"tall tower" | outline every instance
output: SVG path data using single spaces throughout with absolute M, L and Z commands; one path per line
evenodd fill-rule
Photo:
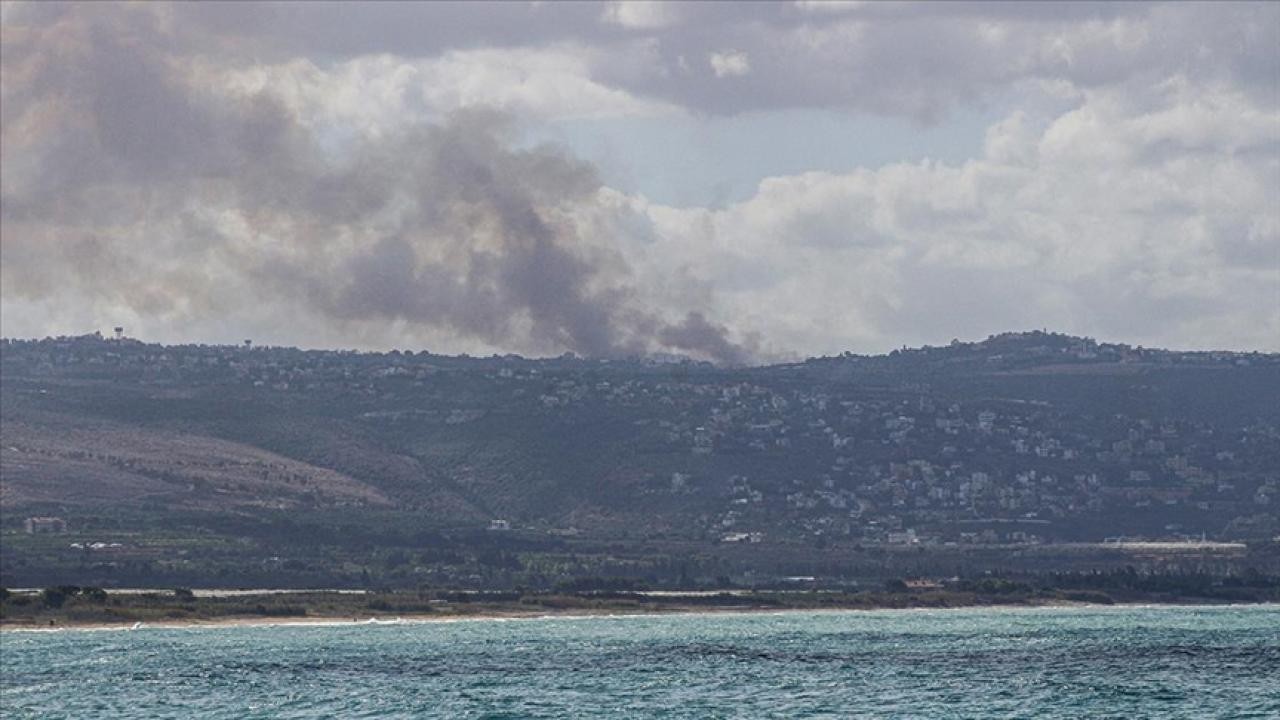
M 114 329 L 114 338 L 118 341 L 123 339 L 124 327 L 120 326 L 116 326 Z

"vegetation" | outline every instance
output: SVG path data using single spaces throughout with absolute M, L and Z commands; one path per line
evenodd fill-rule
M 446 617 L 493 614 L 526 615 L 561 613 L 677 612 L 694 610 L 940 608 L 980 605 L 1020 605 L 1068 603 L 1112 604 L 1119 602 L 1231 603 L 1280 601 L 1280 578 L 1257 575 L 1221 578 L 1197 573 L 1143 575 L 1130 570 L 1117 572 L 974 578 L 916 587 L 902 579 L 889 580 L 877 590 L 782 590 L 726 588 L 710 592 L 650 592 L 612 578 L 582 578 L 577 585 L 546 592 L 436 590 L 348 592 L 259 592 L 201 595 L 181 589 L 170 592 L 107 593 L 95 588 L 57 587 L 34 593 L 0 592 L 0 623 L 10 626 L 34 626 L 152 622 L 212 621 L 234 619 L 363 619 L 411 616 Z
M 670 588 L 716 586 L 722 576 L 740 584 L 785 586 L 793 576 L 842 587 L 912 574 L 972 575 L 991 570 L 1111 570 L 1131 564 L 1145 571 L 1280 572 L 1276 504 L 1280 502 L 1280 412 L 1270 392 L 1280 384 L 1280 356 L 1147 350 L 1036 331 L 872 357 L 844 356 L 762 368 L 719 368 L 691 362 L 444 357 L 421 352 L 363 353 L 209 346 L 162 346 L 89 337 L 0 342 L 0 582 L 11 586 L 388 588 L 447 587 L 553 590 L 594 576 Z M 1121 538 L 1182 542 L 1156 549 L 1103 542 Z

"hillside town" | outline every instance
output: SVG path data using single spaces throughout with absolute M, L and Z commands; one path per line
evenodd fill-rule
M 1052 393 L 982 386 L 1000 378 L 1037 378 L 1047 389 L 1060 379 L 1092 381 L 1136 393 L 1137 380 L 1180 369 L 1210 380 L 1245 372 L 1274 394 L 1280 357 L 1259 354 L 1155 352 L 1036 331 L 868 358 L 851 355 L 762 368 L 720 368 L 679 359 L 467 358 L 409 352 L 365 353 L 252 346 L 163 346 L 98 335 L 29 341 L 7 339 L 1 344 L 6 392 L 35 398 L 101 383 L 142 393 L 127 397 L 199 400 L 213 394 L 278 405 L 287 413 L 316 406 L 381 438 L 415 433 L 484 448 L 502 446 L 531 427 L 580 427 L 599 435 L 580 452 L 618 453 L 619 459 L 548 458 L 539 446 L 518 448 L 498 485 L 475 481 L 477 490 L 521 484 L 519 462 L 527 462 L 531 482 L 543 483 L 552 471 L 566 477 L 561 497 L 539 512 L 504 510 L 502 517 L 476 515 L 476 525 L 604 535 L 676 536 L 723 543 L 798 541 L 910 546 L 988 545 L 1133 539 L 1256 538 L 1280 534 L 1280 427 L 1264 403 L 1226 419 L 1188 407 L 1156 416 L 1139 400 L 1116 412 L 1104 402 L 1060 400 Z M 589 487 L 596 504 L 619 509 L 593 524 L 579 518 L 571 487 Z M 24 448 L 5 443 L 5 482 L 19 481 Z M 487 498 L 476 505 L 504 508 L 501 498 Z

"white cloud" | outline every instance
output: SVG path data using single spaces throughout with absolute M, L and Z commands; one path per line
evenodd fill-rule
M 713 52 L 708 55 L 709 64 L 717 78 L 746 76 L 751 69 L 747 53 L 739 51 L 726 51 L 724 52 Z
M 679 20 L 679 7 L 678 3 L 659 0 L 615 0 L 606 4 L 600 18 L 605 22 L 636 30 L 652 30 L 664 28 L 674 24 Z
M 1097 93 L 1078 108 L 1041 122 L 1016 111 L 990 128 L 984 156 L 962 164 L 897 164 L 845 173 L 811 173 L 766 179 L 753 198 L 721 210 L 663 207 L 635 198 L 612 205 L 648 218 L 647 229 L 627 245 L 640 287 L 662 287 L 662 277 L 692 278 L 714 298 L 717 317 L 737 318 L 736 327 L 761 332 L 775 351 L 802 347 L 811 352 L 886 350 L 904 343 L 940 343 L 954 336 L 976 337 L 1013 328 L 1046 327 L 1154 346 L 1280 348 L 1280 206 L 1275 202 L 1279 167 L 1272 151 L 1251 153 L 1241 148 L 1280 146 L 1280 115 L 1252 107 L 1236 93 L 1168 94 L 1158 101 Z M 1255 117 L 1234 131 L 1201 131 Z
M 841 13 L 856 10 L 867 6 L 866 0 L 795 0 L 794 4 L 796 8 L 802 12 L 811 13 Z
M 305 59 L 230 71 L 220 81 L 243 92 L 268 91 L 284 100 L 297 116 L 314 127 L 338 127 L 365 134 L 380 134 L 395 126 L 435 119 L 458 109 L 479 106 L 494 108 L 527 120 L 550 121 L 591 118 L 656 116 L 678 111 L 668 103 L 639 97 L 591 79 L 591 52 L 583 48 L 567 47 L 486 49 L 449 52 L 437 58 L 413 60 L 389 55 L 364 56 L 323 67 Z

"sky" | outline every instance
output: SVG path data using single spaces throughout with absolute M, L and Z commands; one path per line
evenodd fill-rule
M 1003 331 L 1044 329 L 1151 347 L 1280 351 L 1280 3 L 902 3 L 833 1 L 757 3 L 0 3 L 0 325 L 7 338 L 125 329 L 147 341 L 263 344 L 488 354 L 619 356 L 672 352 L 732 365 L 978 339 Z

